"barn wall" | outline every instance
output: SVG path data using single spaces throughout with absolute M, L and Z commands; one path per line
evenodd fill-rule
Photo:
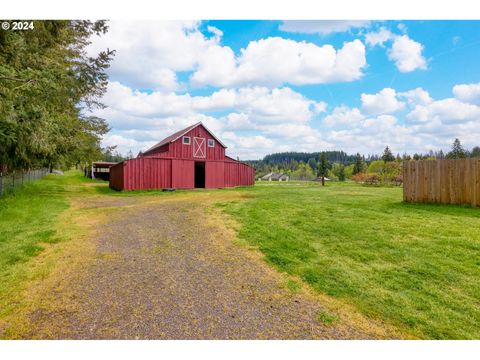
M 161 156 L 164 157 L 180 158 L 184 159 L 201 160 L 224 160 L 225 154 L 225 148 L 219 143 L 201 126 L 197 126 L 197 127 L 191 130 L 187 133 L 184 136 L 189 136 L 191 140 L 191 145 L 183 145 L 182 140 L 183 136 L 179 138 L 179 139 L 174 142 L 170 144 L 168 151 L 162 153 Z M 197 158 L 193 156 L 193 138 L 195 137 L 204 138 L 205 140 L 206 158 Z M 215 145 L 213 148 L 209 148 L 207 144 L 207 139 L 212 139 L 215 141 Z
M 171 188 L 171 159 L 148 158 L 140 157 L 141 158 L 131 159 L 126 162 L 124 173 L 124 190 L 143 190 L 152 189 Z
M 221 188 L 225 187 L 225 180 L 224 161 L 215 162 L 217 161 L 206 161 L 206 177 L 205 184 L 206 188 Z
M 124 163 L 122 162 L 120 163 L 115 165 L 110 168 L 109 186 L 114 189 L 117 190 L 123 190 L 124 188 Z
M 235 161 L 226 161 L 224 164 L 224 169 L 225 187 L 243 186 L 248 185 L 253 185 L 254 183 L 255 170 L 251 167 L 245 164 Z
M 194 188 L 194 161 L 190 160 L 183 160 L 171 159 L 171 166 L 172 182 L 171 187 L 181 189 L 189 189 Z

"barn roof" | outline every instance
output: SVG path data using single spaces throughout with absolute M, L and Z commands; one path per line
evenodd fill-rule
M 225 148 L 227 148 L 227 146 L 222 143 L 201 121 L 197 123 L 179 131 L 178 131 L 171 135 L 165 138 L 158 143 L 147 150 L 142 154 L 145 154 L 164 145 L 175 141 L 190 131 L 199 126 L 201 126 L 219 143 Z

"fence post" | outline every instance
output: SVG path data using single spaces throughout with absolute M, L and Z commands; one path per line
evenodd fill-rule
M 12 189 L 16 188 L 15 187 L 15 170 L 13 171 L 12 180 Z
M 3 194 L 3 174 L 4 173 L 0 172 L 0 196 L 4 195 Z

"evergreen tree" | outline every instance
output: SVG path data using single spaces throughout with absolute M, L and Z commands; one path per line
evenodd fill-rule
M 338 176 L 339 181 L 345 181 L 346 176 L 345 173 L 345 166 L 342 164 L 341 163 L 339 171 Z
M 364 165 L 363 160 L 360 154 L 358 152 L 355 157 L 355 161 L 352 174 L 355 175 L 362 172 L 363 170 Z
M 86 51 L 91 36 L 105 34 L 108 28 L 105 21 L 86 21 L 48 20 L 50 21 L 34 21 L 34 29 L 27 31 L 0 31 L 0 165 L 5 165 L 12 169 L 40 166 L 57 166 L 66 167 L 100 158 L 102 154 L 100 139 L 109 129 L 105 120 L 87 115 L 89 110 L 104 107 L 98 100 L 105 93 L 108 82 L 106 71 L 113 56 L 114 52 L 107 49 L 94 57 L 89 56 Z
M 317 175 L 322 178 L 322 186 L 326 185 L 325 184 L 325 179 L 324 181 L 325 176 L 327 176 L 329 168 L 329 165 L 325 151 L 324 153 L 323 151 L 320 155 L 319 163 L 317 169 Z
M 447 158 L 452 159 L 464 158 L 466 157 L 466 153 L 458 138 L 456 138 L 453 143 L 452 145 L 452 149 L 446 156 Z
M 382 157 L 382 161 L 383 159 L 384 163 L 388 162 L 395 161 L 395 158 L 393 154 L 388 146 L 387 145 L 384 151 Z
M 480 157 L 480 147 L 478 146 L 477 146 L 473 148 L 470 154 L 470 157 L 474 158 L 475 157 Z
M 317 163 L 315 159 L 315 158 L 311 157 L 313 158 L 309 158 L 308 163 L 309 167 L 310 166 L 315 172 L 317 168 Z

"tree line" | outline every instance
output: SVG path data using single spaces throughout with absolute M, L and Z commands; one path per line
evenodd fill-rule
M 327 178 L 331 180 L 343 181 L 350 179 L 361 181 L 382 182 L 401 183 L 401 166 L 403 161 L 412 160 L 476 157 L 480 157 L 480 147 L 476 146 L 470 150 L 466 150 L 461 144 L 460 139 L 455 139 L 449 152 L 437 151 L 430 151 L 424 154 L 416 153 L 412 155 L 404 154 L 394 154 L 387 145 L 382 154 L 370 154 L 366 156 L 359 153 L 353 155 L 340 151 L 329 151 L 308 153 L 304 152 L 286 152 L 266 155 L 262 160 L 246 162 L 256 168 L 257 178 L 271 172 L 280 172 L 288 174 L 292 180 L 310 180 Z
M 88 56 L 86 51 L 91 35 L 104 35 L 109 30 L 106 21 L 89 21 L 83 20 L 73 21 L 56 20 L 52 21 L 34 21 L 34 29 L 22 31 L 0 31 L 0 171 L 7 172 L 13 170 L 48 166 L 52 167 L 67 168 L 102 157 L 106 151 L 100 147 L 100 138 L 110 130 L 104 119 L 88 115 L 91 110 L 104 107 L 100 100 L 106 90 L 108 79 L 106 71 L 114 55 L 114 50 L 106 49 L 94 57 Z

